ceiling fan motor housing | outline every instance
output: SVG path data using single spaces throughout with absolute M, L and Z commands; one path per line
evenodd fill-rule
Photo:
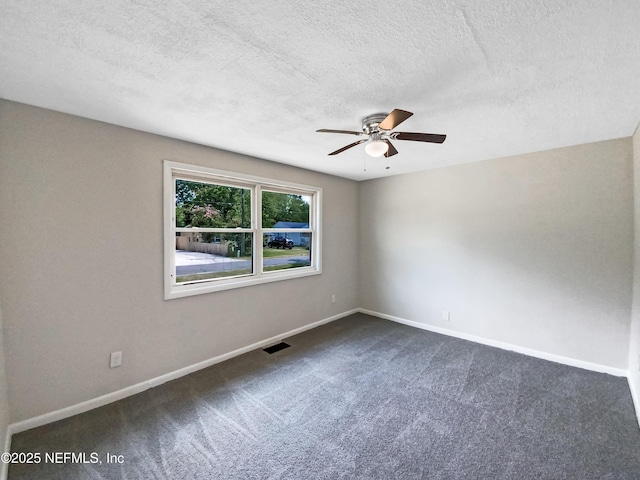
M 380 132 L 379 124 L 389 115 L 386 113 L 375 113 L 377 114 L 370 115 L 362 119 L 362 129 L 365 134 L 369 135 Z

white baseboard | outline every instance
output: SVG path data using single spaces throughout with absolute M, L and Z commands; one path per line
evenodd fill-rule
M 7 432 L 9 446 L 11 435 L 41 426 L 91 410 L 139 393 L 152 388 L 240 355 L 281 341 L 284 339 L 358 312 L 357 308 L 312 323 L 249 345 L 241 348 L 151 379 L 99 397 L 88 400 L 84 402 L 28 419 L 11 424 Z
M 11 430 L 11 426 L 8 426 L 5 437 L 4 444 L 4 449 L 0 453 L 5 452 L 10 452 L 11 446 L 11 437 L 12 433 Z M 0 462 L 0 480 L 6 480 L 8 475 L 8 468 L 9 464 L 4 462 Z
M 386 314 L 360 308 L 359 312 L 421 329 L 478 343 L 507 350 L 550 361 L 584 369 L 621 377 L 627 377 L 627 370 L 612 367 L 589 362 L 540 351 L 533 349 L 486 338 L 466 333 L 417 322 Z

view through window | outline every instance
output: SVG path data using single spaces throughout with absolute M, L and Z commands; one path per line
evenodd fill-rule
M 165 298 L 189 295 L 312 274 L 320 273 L 319 232 L 320 188 L 280 183 L 276 181 L 165 162 L 165 223 L 166 244 L 165 249 L 166 284 Z

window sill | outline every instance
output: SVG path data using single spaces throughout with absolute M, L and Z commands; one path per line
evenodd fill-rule
M 259 276 L 247 276 L 231 279 L 225 278 L 223 282 L 217 283 L 211 280 L 204 282 L 170 286 L 165 292 L 164 300 L 166 300 L 227 290 L 269 283 L 306 277 L 321 274 L 321 270 L 313 267 L 300 267 L 294 272 L 287 271 L 273 272 Z

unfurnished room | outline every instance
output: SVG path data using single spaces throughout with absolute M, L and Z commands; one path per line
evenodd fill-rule
M 356 2 L 233 2 L 117 0 L 106 2 L 3 0 L 0 4 L 0 399 L 1 479 L 639 479 L 640 470 L 640 3 L 632 0 L 442 1 Z

